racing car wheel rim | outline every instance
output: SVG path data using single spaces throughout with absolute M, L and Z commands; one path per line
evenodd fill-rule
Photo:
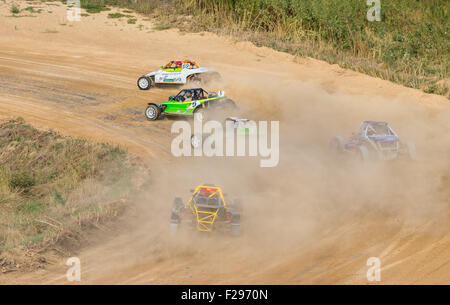
M 152 107 L 148 107 L 150 108 L 147 108 L 146 112 L 146 116 L 150 119 L 151 119 L 155 118 L 156 114 L 156 110 Z
M 145 78 L 141 78 L 139 81 L 139 87 L 143 89 L 144 89 L 148 88 L 149 84 L 149 81 Z
M 197 136 L 193 135 L 191 138 L 191 144 L 193 148 L 198 148 L 200 144 L 200 141 Z

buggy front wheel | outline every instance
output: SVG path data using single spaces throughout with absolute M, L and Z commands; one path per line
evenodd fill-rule
M 149 105 L 146 110 L 145 113 L 147 119 L 152 121 L 157 119 L 159 117 L 160 113 L 159 108 L 155 105 Z
M 153 84 L 153 80 L 150 78 L 146 76 L 143 76 L 139 78 L 137 82 L 138 88 L 141 90 L 146 90 L 150 89 Z

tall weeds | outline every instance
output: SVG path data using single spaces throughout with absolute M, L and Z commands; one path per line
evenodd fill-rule
M 114 215 L 119 212 L 113 202 L 126 197 L 131 188 L 129 180 L 133 169 L 126 163 L 126 152 L 117 147 L 104 144 L 94 144 L 68 137 L 62 137 L 55 133 L 37 130 L 20 120 L 0 123 L 0 261 L 2 252 L 38 242 L 52 244 L 56 242 L 70 226 L 84 224 L 90 221 L 95 223 L 100 219 Z

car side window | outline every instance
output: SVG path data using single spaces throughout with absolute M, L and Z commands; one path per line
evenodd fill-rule
M 193 100 L 193 92 L 190 91 L 186 91 L 185 94 L 185 102 L 189 102 Z

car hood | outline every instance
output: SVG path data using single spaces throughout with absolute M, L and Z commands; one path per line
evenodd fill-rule
M 145 75 L 145 76 L 150 77 L 148 76 L 153 76 L 159 73 L 164 72 L 162 69 L 158 69 L 158 70 L 153 71 Z

